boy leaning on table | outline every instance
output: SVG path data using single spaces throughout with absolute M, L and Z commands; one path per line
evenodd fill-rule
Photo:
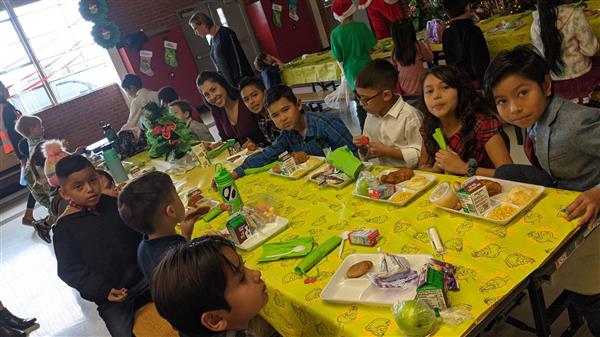
M 153 275 L 152 294 L 158 312 L 164 318 L 184 337 L 209 337 L 280 336 L 277 332 L 258 316 L 259 312 L 268 302 L 267 289 L 260 272 L 246 267 L 242 258 L 237 253 L 233 244 L 223 237 L 207 235 L 178 246 L 168 251 L 157 266 Z
M 143 238 L 140 242 L 137 251 L 137 262 L 146 280 L 150 283 L 153 270 L 165 253 L 171 248 L 190 240 L 195 222 L 200 215 L 193 207 L 187 215 L 185 208 L 169 175 L 159 171 L 153 171 L 134 179 L 126 185 L 120 193 L 118 199 L 118 207 L 121 218 L 132 229 L 143 234 Z M 179 222 L 181 226 L 181 235 L 176 234 L 175 227 Z
M 359 151 L 360 156 L 378 165 L 389 167 L 398 167 L 417 168 L 422 144 L 422 138 L 419 131 L 422 121 L 421 113 L 415 108 L 403 100 L 401 96 L 394 94 L 398 74 L 394 66 L 385 60 L 377 59 L 368 63 L 358 75 L 356 79 L 356 89 L 360 103 L 368 114 L 364 125 L 363 136 L 355 136 L 353 140 Z
M 132 331 L 135 311 L 150 301 L 149 287 L 137 265 L 136 256 L 137 247 L 142 237 L 124 224 L 119 215 L 116 198 L 101 193 L 102 188 L 95 167 L 82 155 L 68 155 L 57 162 L 56 169 L 61 197 L 69 201 L 67 208 L 57 221 L 54 229 L 54 248 L 57 261 L 57 274 L 65 283 L 79 291 L 82 298 L 94 302 L 98 305 L 97 309 L 112 336 L 132 336 Z
M 246 169 L 264 166 L 277 160 L 280 154 L 286 151 L 291 152 L 303 151 L 309 155 L 318 156 L 325 156 L 324 148 L 334 150 L 340 147 L 348 146 L 356 156 L 356 147 L 352 141 L 352 136 L 344 124 L 339 118 L 311 112 L 304 112 L 301 108 L 301 100 L 297 99 L 290 87 L 283 85 L 276 85 L 267 90 L 265 104 L 271 118 L 281 133 L 272 145 L 267 147 L 261 152 L 255 154 L 246 159 L 242 165 L 235 169 L 232 174 L 234 178 L 243 177 Z

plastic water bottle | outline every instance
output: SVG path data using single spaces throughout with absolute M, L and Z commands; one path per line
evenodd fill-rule
M 242 209 L 243 203 L 240 195 L 234 180 L 230 172 L 225 169 L 220 163 L 215 166 L 215 175 L 214 179 L 217 186 L 218 191 L 224 204 L 231 207 L 230 213 L 234 213 L 238 212 Z
M 101 121 L 100 123 L 100 127 L 101 127 L 103 131 L 103 135 L 107 138 L 109 142 L 114 144 L 118 144 L 119 138 L 116 132 L 109 123 L 105 122 L 106 121 Z
M 117 184 L 129 180 L 127 175 L 117 152 L 114 148 L 112 143 L 110 143 L 102 148 L 102 153 L 105 163 L 111 174 Z

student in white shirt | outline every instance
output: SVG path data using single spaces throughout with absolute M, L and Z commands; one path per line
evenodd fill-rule
M 396 167 L 417 168 L 422 144 L 422 139 L 419 131 L 422 121 L 422 115 L 418 110 L 404 101 L 401 96 L 394 94 L 398 75 L 397 71 L 393 65 L 384 60 L 377 59 L 368 63 L 358 75 L 356 79 L 356 90 L 359 96 L 360 105 L 368 112 L 364 127 L 363 135 L 354 137 L 353 142 L 357 145 L 361 158 L 368 160 L 378 165 L 390 167 Z
M 160 105 L 157 92 L 148 90 L 142 87 L 142 79 L 138 76 L 133 74 L 127 74 L 122 81 L 121 86 L 132 99 L 130 106 L 130 111 L 128 119 L 121 129 L 121 131 L 128 130 L 138 130 L 142 129 L 143 118 L 143 107 L 150 102 L 154 102 Z

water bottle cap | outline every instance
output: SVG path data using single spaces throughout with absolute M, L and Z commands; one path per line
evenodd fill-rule
M 232 176 L 231 176 L 230 172 L 225 169 L 222 164 L 218 163 L 214 166 L 215 173 L 215 177 L 214 178 L 217 185 L 223 185 L 230 184 L 233 180 Z

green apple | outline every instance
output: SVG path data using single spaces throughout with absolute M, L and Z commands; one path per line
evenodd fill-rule
M 435 313 L 428 304 L 422 301 L 408 300 L 410 301 L 400 301 L 393 305 L 392 312 L 395 320 L 398 326 L 404 335 L 410 337 L 421 337 L 429 335 L 435 328 L 436 324 L 436 317 Z

